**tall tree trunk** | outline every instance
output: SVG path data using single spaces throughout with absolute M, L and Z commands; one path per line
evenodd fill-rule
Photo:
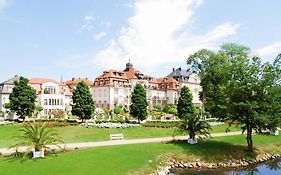
M 253 148 L 252 133 L 252 127 L 249 125 L 247 125 L 247 139 L 248 151 L 253 152 Z

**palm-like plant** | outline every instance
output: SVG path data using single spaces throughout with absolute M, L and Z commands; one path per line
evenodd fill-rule
M 58 148 L 62 148 L 56 143 L 60 142 L 62 143 L 64 142 L 60 140 L 59 141 L 57 132 L 55 132 L 52 128 L 48 128 L 46 125 L 46 123 L 32 123 L 34 124 L 29 124 L 24 126 L 20 129 L 21 135 L 17 137 L 22 141 L 20 141 L 16 144 L 11 146 L 10 148 L 16 148 L 16 150 L 17 150 L 19 146 L 29 146 L 30 149 L 33 149 L 33 147 L 35 151 L 42 151 L 45 149 L 53 150 L 47 145 L 54 145 L 58 147 Z
M 199 115 L 189 114 L 190 115 L 186 115 L 181 121 L 178 128 L 181 131 L 187 132 L 189 134 L 189 138 L 193 140 L 195 140 L 196 133 L 197 134 L 207 137 L 211 135 L 210 134 L 211 127 L 206 121 L 202 120 L 201 120 Z

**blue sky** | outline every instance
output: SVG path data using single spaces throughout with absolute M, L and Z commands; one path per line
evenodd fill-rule
M 235 42 L 249 46 L 254 54 L 258 55 L 266 61 L 273 60 L 276 55 L 281 52 L 281 26 L 279 22 L 281 18 L 281 0 L 183 0 L 58 0 L 50 0 L 46 1 L 40 0 L 0 0 L 0 78 L 1 82 L 17 74 L 30 78 L 37 77 L 44 77 L 59 80 L 62 74 L 64 81 L 73 77 L 87 77 L 92 79 L 101 74 L 103 70 L 111 68 L 122 70 L 128 59 L 142 72 L 159 77 L 167 75 L 173 67 L 186 67 L 185 61 L 188 55 L 201 48 L 207 48 L 215 50 L 224 42 Z

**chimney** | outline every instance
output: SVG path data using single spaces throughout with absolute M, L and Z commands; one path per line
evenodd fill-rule
M 173 72 L 175 71 L 175 68 L 172 68 Z
M 177 68 L 180 70 L 178 71 L 181 71 L 181 67 Z
M 76 80 L 74 79 L 76 78 L 72 78 L 72 81 Z

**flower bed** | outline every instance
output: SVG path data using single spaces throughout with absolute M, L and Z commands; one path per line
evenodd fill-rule
M 141 126 L 139 124 L 135 124 L 121 123 L 107 123 L 91 124 L 90 123 L 88 124 L 98 128 L 126 128 L 133 127 L 137 127 Z

